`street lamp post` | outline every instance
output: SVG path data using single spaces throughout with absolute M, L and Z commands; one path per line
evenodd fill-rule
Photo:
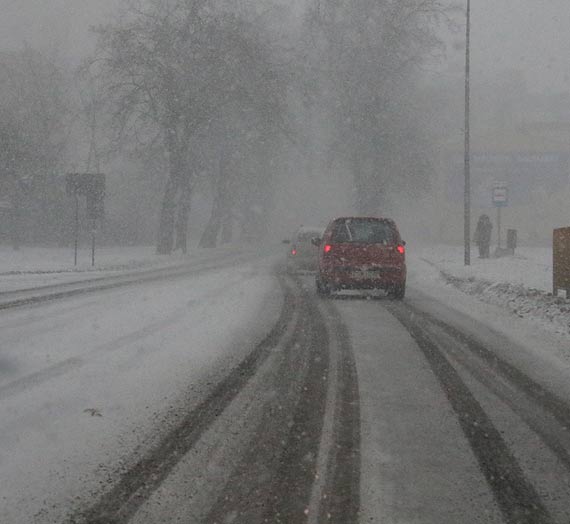
M 465 67 L 465 127 L 464 134 L 465 138 L 464 161 L 464 265 L 470 266 L 470 219 L 471 209 L 470 170 L 470 0 L 467 0 L 466 19 L 466 44 Z

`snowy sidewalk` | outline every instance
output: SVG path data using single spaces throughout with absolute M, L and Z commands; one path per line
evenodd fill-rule
M 439 277 L 449 284 L 487 303 L 502 306 L 521 318 L 528 318 L 539 322 L 549 330 L 561 334 L 570 334 L 570 299 L 552 296 L 552 250 L 547 248 L 518 248 L 515 256 L 485 259 L 477 258 L 476 252 L 472 251 L 472 266 L 466 267 L 463 263 L 463 247 L 439 245 L 420 249 L 412 256 L 412 266 L 430 265 L 439 272 Z

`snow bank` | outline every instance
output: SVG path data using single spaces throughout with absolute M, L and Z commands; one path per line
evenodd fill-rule
M 91 252 L 87 250 L 79 250 L 78 265 L 74 265 L 73 249 L 63 248 L 23 247 L 16 251 L 6 246 L 0 246 L 0 292 L 18 290 L 56 284 L 87 280 L 125 272 L 213 261 L 222 256 L 240 252 L 239 248 L 229 245 L 211 249 L 196 249 L 185 255 L 178 252 L 171 255 L 156 255 L 154 246 L 140 246 L 128 247 L 120 246 L 100 248 L 96 250 L 96 265 L 91 267 Z
M 75 272 L 84 272 L 108 270 L 117 270 L 148 266 L 165 263 L 174 258 L 179 258 L 180 254 L 174 257 L 155 255 L 155 246 L 113 247 L 96 248 L 95 257 L 96 266 L 91 267 L 91 251 L 87 249 L 81 249 L 78 253 L 78 265 L 74 266 L 74 253 L 73 248 L 22 247 L 17 251 L 7 246 L 0 246 L 0 276 L 30 273 Z
M 474 296 L 487 303 L 501 306 L 521 318 L 528 318 L 540 323 L 549 330 L 561 334 L 570 334 L 570 299 L 552 296 L 552 250 L 545 248 L 526 248 L 518 249 L 516 255 L 502 258 L 479 259 L 472 255 L 472 265 L 467 267 L 463 263 L 463 246 L 434 246 L 420 250 L 415 255 L 418 259 L 415 263 L 428 263 L 439 271 L 441 279 L 468 294 Z

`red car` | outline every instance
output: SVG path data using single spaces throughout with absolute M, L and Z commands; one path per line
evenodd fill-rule
M 328 295 L 332 292 L 344 289 L 383 289 L 394 299 L 403 299 L 405 294 L 406 278 L 405 245 L 394 222 L 388 218 L 365 217 L 342 217 L 334 220 L 328 225 L 322 238 L 319 242 L 320 250 L 316 283 L 318 295 Z

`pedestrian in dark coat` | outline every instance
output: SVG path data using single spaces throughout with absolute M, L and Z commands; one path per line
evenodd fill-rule
M 474 242 L 478 245 L 479 251 L 479 258 L 489 258 L 490 252 L 490 246 L 492 229 L 493 227 L 490 218 L 485 214 L 480 216 L 478 221 L 474 237 Z

